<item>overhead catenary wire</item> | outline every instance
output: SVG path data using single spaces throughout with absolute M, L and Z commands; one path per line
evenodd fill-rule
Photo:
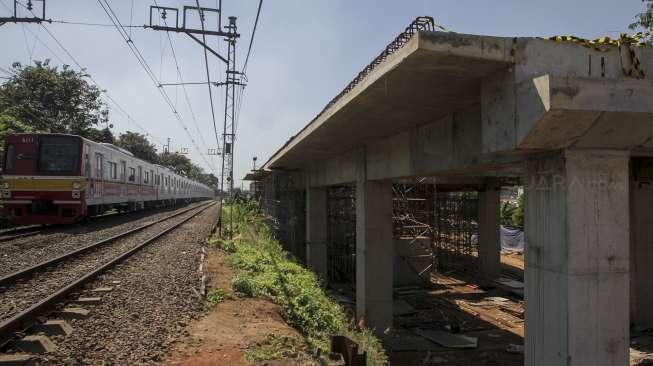
M 212 168 L 205 155 L 198 146 L 195 140 L 190 133 L 180 114 L 175 107 L 170 97 L 162 87 L 160 82 L 139 49 L 135 44 L 133 40 L 129 35 L 110 5 L 108 0 L 97 0 L 99 4 L 105 12 L 122 38 L 124 39 L 130 50 L 153 83 L 166 103 L 168 104 L 175 118 L 187 135 L 196 150 L 205 163 L 207 167 Z
M 204 148 L 208 151 L 209 149 L 207 144 L 200 130 L 196 115 L 193 109 L 192 104 L 185 85 L 191 83 L 185 83 L 183 77 L 174 46 L 170 34 L 170 32 L 166 31 L 168 41 L 175 66 L 178 78 L 179 83 L 176 85 L 181 85 L 185 100 L 191 115 L 191 119 L 195 127 L 197 133 Z M 211 169 L 215 172 L 215 167 L 211 164 Z M 154 2 L 157 7 L 158 5 L 156 0 Z M 167 22 L 164 18 L 164 22 L 167 26 Z M 169 85 L 174 85 L 172 84 L 166 84 Z
M 117 109 L 121 113 L 127 118 L 127 120 L 133 124 L 148 136 L 158 143 L 162 143 L 153 135 L 133 118 L 97 81 L 88 73 L 85 74 L 89 79 L 100 91 Z M 38 23 L 54 41 L 65 54 L 70 58 L 80 71 L 87 71 L 86 67 L 82 66 L 66 47 L 59 40 L 43 23 Z M 67 63 L 43 41 L 38 36 L 32 32 L 30 28 L 26 28 L 29 32 L 33 34 L 36 40 L 40 42 L 62 65 Z M 18 3 L 20 5 L 31 12 L 25 5 Z M 0 2 L 6 8 L 10 10 L 5 4 Z
M 251 53 L 256 32 L 260 17 L 263 1 L 264 0 L 259 0 L 257 11 L 252 31 L 250 38 L 248 49 L 241 73 L 247 80 L 246 74 L 248 63 Z M 237 108 L 235 112 L 234 127 L 234 138 L 235 138 L 241 109 L 242 107 L 244 90 L 244 86 L 241 86 L 238 91 L 237 98 Z
M 260 16 L 263 0 L 259 0 L 259 2 L 256 16 L 248 48 L 248 50 L 245 61 L 243 65 L 242 71 L 243 75 L 246 71 L 252 48 L 255 35 Z
M 220 147 L 220 141 L 219 136 L 217 130 L 217 125 L 215 115 L 215 111 L 210 74 L 208 56 L 207 48 L 203 47 L 204 54 L 205 68 L 208 86 L 208 91 L 210 102 L 211 115 L 212 119 L 214 133 L 216 140 L 217 146 Z M 206 40 L 204 18 L 199 1 L 200 0 L 196 0 L 196 4 L 199 12 L 200 12 L 200 18 L 202 33 L 202 39 L 204 44 L 206 44 Z M 225 146 L 222 147 L 224 153 Z

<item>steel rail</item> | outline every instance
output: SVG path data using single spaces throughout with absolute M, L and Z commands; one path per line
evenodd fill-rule
M 124 252 L 107 263 L 53 293 L 37 303 L 22 311 L 13 317 L 1 323 L 0 324 L 0 348 L 15 338 L 18 333 L 25 332 L 39 320 L 38 318 L 53 309 L 62 300 L 68 295 L 73 292 L 79 287 L 91 281 L 98 275 L 106 271 L 154 241 L 174 230 L 188 221 L 192 219 L 218 202 L 211 202 L 198 210 L 190 216 L 158 233 L 128 251 Z
M 81 222 L 77 222 L 70 224 L 33 225 L 26 227 L 19 227 L 2 231 L 0 233 L 0 242 L 4 242 L 40 234 L 48 235 L 48 231 L 59 228 L 67 229 L 76 227 L 84 223 L 83 221 Z M 97 220 L 109 217 L 118 216 L 124 214 L 120 212 L 111 212 L 87 217 L 88 220 Z M 140 211 L 133 211 L 126 214 L 132 214 Z M 6 234 L 15 234 L 13 235 L 4 235 Z
M 90 250 L 117 240 L 124 237 L 145 229 L 154 225 L 181 215 L 197 208 L 197 206 L 192 207 L 157 220 L 140 226 L 88 245 L 61 255 L 52 259 L 46 260 L 24 269 L 22 269 L 4 276 L 0 278 L 0 287 L 7 285 L 20 278 L 26 277 L 39 270 L 59 263 L 67 259 L 77 255 L 82 254 Z

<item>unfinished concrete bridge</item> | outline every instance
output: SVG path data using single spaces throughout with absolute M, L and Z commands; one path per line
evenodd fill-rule
M 477 268 L 474 274 L 480 283 L 491 283 L 501 275 L 499 236 L 500 186 L 522 184 L 525 192 L 525 365 L 628 365 L 631 326 L 653 328 L 653 242 L 653 79 L 653 50 L 628 44 L 599 46 L 531 38 L 510 38 L 442 32 L 417 24 L 362 73 L 349 87 L 247 179 L 255 180 L 261 199 L 276 203 L 266 205 L 269 214 L 278 219 L 285 246 L 325 278 L 330 277 L 329 248 L 336 236 L 352 245 L 351 281 L 354 287 L 357 316 L 380 333 L 393 325 L 393 285 L 401 280 L 396 260 L 401 233 L 396 233 L 397 185 L 409 182 L 430 186 L 435 200 L 443 198 L 437 192 L 475 192 L 477 199 Z M 416 232 L 410 243 L 432 242 L 427 218 L 409 227 Z M 344 197 L 346 201 L 337 213 L 331 207 Z M 430 270 L 438 266 L 418 266 Z

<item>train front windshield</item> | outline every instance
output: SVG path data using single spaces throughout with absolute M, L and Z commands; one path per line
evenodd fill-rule
M 41 136 L 39 145 L 38 168 L 39 172 L 43 174 L 66 175 L 72 175 L 79 174 L 80 169 L 81 145 L 81 141 L 78 137 L 64 136 Z

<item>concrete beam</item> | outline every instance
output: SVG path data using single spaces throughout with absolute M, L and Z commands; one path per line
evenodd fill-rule
M 589 77 L 565 77 L 550 75 L 543 75 L 518 83 L 514 72 L 503 71 L 484 79 L 482 90 L 482 117 L 483 153 L 489 153 L 532 150 L 553 150 L 567 147 L 620 149 L 653 148 L 653 105 L 649 102 L 653 97 L 653 80 L 631 79 L 613 79 Z
M 568 150 L 561 154 L 534 157 L 527 162 L 525 189 L 526 194 L 525 231 L 527 245 L 525 257 L 525 298 L 527 303 L 526 320 L 526 365 L 563 365 L 567 366 L 594 365 L 627 365 L 629 352 L 629 170 L 629 155 L 621 151 Z

